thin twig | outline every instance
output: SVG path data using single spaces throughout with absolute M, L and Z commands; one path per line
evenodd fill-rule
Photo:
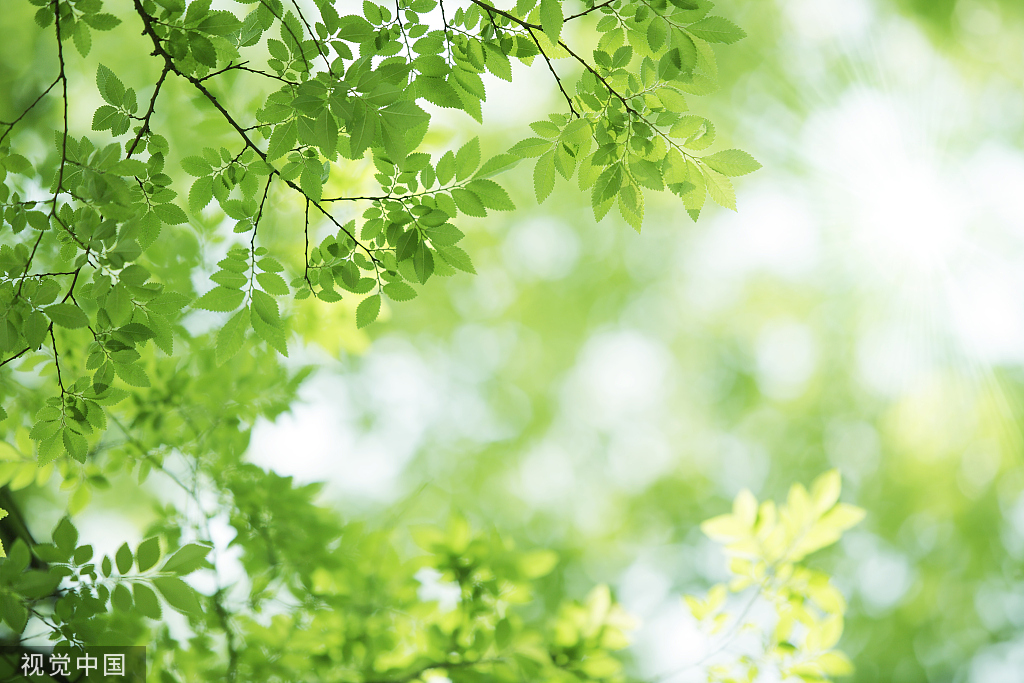
M 299 5 L 296 0 L 292 0 L 292 3 L 296 10 L 301 21 L 304 25 L 314 43 L 319 54 L 323 58 L 329 74 L 334 75 L 334 74 L 331 68 L 330 61 L 326 54 L 323 51 L 320 42 L 317 38 L 312 28 L 306 19 Z M 300 43 L 300 50 L 301 48 L 301 41 Z
M 596 5 L 588 9 L 573 15 L 564 18 L 564 23 L 569 21 L 589 14 L 601 8 L 611 4 L 616 0 L 606 0 L 606 1 Z
M 0 137 L 0 144 L 2 144 L 5 138 L 10 134 L 13 129 L 53 88 L 62 79 L 59 75 L 17 118 L 10 122 L 0 122 L 0 125 L 4 125 L 8 127 Z
M 53 326 L 52 323 L 49 327 L 49 333 L 51 338 L 52 346 L 54 353 L 54 360 L 56 368 L 58 381 L 61 391 L 62 397 L 66 392 L 66 391 L 62 381 L 61 372 L 59 362 L 59 356 L 53 331 Z
M 163 83 L 170 70 L 166 63 L 157 82 L 146 113 L 142 119 L 143 123 L 137 135 L 130 145 L 126 153 L 126 158 L 130 158 L 144 135 L 150 131 L 150 120 L 155 108 L 156 101 Z
M 582 117 L 575 109 L 571 97 L 565 89 L 561 80 L 554 68 L 550 58 L 544 49 L 543 49 L 532 28 L 527 28 L 530 35 L 544 59 L 551 73 L 554 78 L 559 89 L 563 95 L 569 107 L 571 113 L 578 118 Z

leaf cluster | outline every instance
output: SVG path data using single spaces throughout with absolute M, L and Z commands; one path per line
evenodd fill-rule
M 772 500 L 759 503 L 747 489 L 736 496 L 732 513 L 706 520 L 701 527 L 706 535 L 724 545 L 732 580 L 712 588 L 704 598 L 684 597 L 691 614 L 712 634 L 721 634 L 726 643 L 742 629 L 758 629 L 764 634 L 762 651 L 754 655 L 746 654 L 732 662 L 711 664 L 708 680 L 729 683 L 740 681 L 751 683 L 767 670 L 784 678 L 816 683 L 853 672 L 849 658 L 835 647 L 842 634 L 846 601 L 826 573 L 805 567 L 803 560 L 809 555 L 838 541 L 843 532 L 862 521 L 864 510 L 839 501 L 842 480 L 835 469 L 818 477 L 809 491 L 800 483 L 793 484 L 785 503 L 777 506 Z M 770 623 L 745 621 L 756 603 L 770 605 L 774 618 Z M 726 609 L 728 594 L 749 594 L 746 606 L 738 615 Z

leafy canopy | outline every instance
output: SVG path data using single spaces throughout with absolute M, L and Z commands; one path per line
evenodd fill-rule
M 136 0 L 130 18 L 108 14 L 99 0 L 34 1 L 38 26 L 54 33 L 58 72 L 48 88 L 0 130 L 0 200 L 6 241 L 0 249 L 0 362 L 53 363 L 60 393 L 37 412 L 32 432 L 41 465 L 63 455 L 85 463 L 93 436 L 105 430 L 105 408 L 152 384 L 143 353 L 152 346 L 171 356 L 182 310 L 196 309 L 230 314 L 215 337 L 218 364 L 242 350 L 250 336 L 287 355 L 287 326 L 281 298 L 357 299 L 356 322 L 361 328 L 378 318 L 383 301 L 408 302 L 431 277 L 475 269 L 462 247 L 458 218 L 514 209 L 510 196 L 492 177 L 527 158 L 536 158 L 533 175 L 538 201 L 549 197 L 557 175 L 591 192 L 595 217 L 602 218 L 615 203 L 625 220 L 639 230 L 646 190 L 675 192 L 696 219 L 707 196 L 732 209 L 735 199 L 729 177 L 754 171 L 759 164 L 738 149 L 699 156 L 715 142 L 714 124 L 687 111 L 687 94 L 706 95 L 717 87 L 713 43 L 733 43 L 744 31 L 711 11 L 709 0 L 646 0 L 591 3 L 572 15 L 557 0 L 521 0 L 507 11 L 477 0 L 453 8 L 431 0 L 399 1 L 393 8 L 365 1 L 361 14 L 340 15 L 334 3 L 318 0 L 319 17 L 306 17 L 298 4 L 269 0 L 248 3 L 242 15 L 211 7 L 210 1 Z M 511 60 L 529 64 L 544 61 L 569 110 L 531 124 L 535 135 L 484 161 L 478 137 L 436 156 L 423 149 L 434 106 L 459 110 L 480 121 L 486 78 L 512 79 Z M 111 68 L 97 63 L 95 85 L 102 100 L 86 132 L 72 113 L 65 43 L 69 38 L 84 60 L 90 55 L 93 32 L 143 31 L 159 74 L 154 83 L 126 83 Z M 212 273 L 174 279 L 159 263 L 170 232 L 229 224 L 237 238 Z M 153 122 L 159 113 L 196 118 L 162 93 L 171 79 L 179 80 L 231 131 L 233 140 L 222 145 L 199 137 L 174 150 Z M 301 258 L 262 245 L 260 224 L 275 221 L 275 208 L 297 200 L 304 208 Z M 34 109 L 54 100 L 62 113 L 50 154 L 21 153 L 17 131 Z M 371 159 L 380 192 L 370 196 L 324 193 L 354 162 Z M 255 106 L 233 108 L 224 91 L 273 87 Z M 572 41 L 577 23 L 596 17 L 597 44 Z M 166 163 L 174 158 L 191 180 L 185 197 L 181 174 Z M 197 297 L 191 284 L 208 279 L 213 284 Z M 323 224 L 330 230 L 318 245 L 309 240 Z M 68 348 L 86 348 L 84 357 L 69 357 Z

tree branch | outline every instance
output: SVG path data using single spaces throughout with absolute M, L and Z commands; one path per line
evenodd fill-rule
M 612 4 L 616 0 L 605 0 L 605 1 L 579 13 L 565 17 L 563 21 L 567 22 L 574 19 L 585 16 L 601 8 Z
M 4 125 L 8 127 L 0 137 L 0 145 L 4 140 L 10 134 L 13 129 L 56 85 L 62 79 L 59 75 L 17 118 L 10 122 L 0 122 L 0 125 Z
M 165 63 L 165 65 L 157 82 L 146 113 L 143 118 L 143 123 L 137 135 L 130 145 L 126 153 L 126 158 L 130 158 L 143 136 L 150 131 L 150 119 L 154 112 L 156 101 L 163 83 L 171 68 Z

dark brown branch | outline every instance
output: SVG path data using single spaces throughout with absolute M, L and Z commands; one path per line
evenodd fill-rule
M 309 269 L 309 201 L 307 197 L 305 202 L 304 225 L 305 246 L 304 255 L 304 278 L 312 294 L 313 287 L 308 275 Z
M 49 333 L 51 338 L 52 346 L 54 353 L 54 358 L 57 374 L 58 381 L 61 391 L 62 397 L 66 392 L 62 379 L 59 361 L 59 356 L 53 331 L 53 327 L 52 323 L 49 327 Z
M 564 87 L 560 78 L 555 70 L 551 61 L 548 55 L 541 46 L 539 41 L 534 33 L 534 29 L 528 28 L 529 33 L 538 48 L 567 103 L 569 107 L 571 114 L 579 118 L 582 116 L 575 110 L 572 99 Z
M 0 144 L 2 144 L 5 138 L 10 134 L 13 129 L 56 85 L 62 79 L 59 75 L 17 118 L 10 122 L 4 122 L 0 121 L 0 125 L 4 125 L 8 127 L 0 137 Z
M 341 197 L 325 198 L 321 200 L 322 203 L 344 201 L 380 201 L 393 198 L 389 195 L 385 195 L 383 196 L 369 196 L 347 197 Z
M 274 10 L 266 0 L 260 0 L 260 4 L 267 8 L 276 19 L 281 22 L 283 27 L 295 41 L 303 61 L 306 67 L 306 72 L 311 72 L 312 68 L 310 62 L 306 59 L 304 50 L 302 48 L 302 41 L 300 37 L 296 36 L 290 25 Z
M 323 58 L 329 74 L 334 76 L 328 56 L 324 53 L 320 44 L 312 28 L 306 19 L 299 5 L 295 0 L 291 0 L 301 21 L 305 27 L 314 43 L 319 54 Z M 299 44 L 301 49 L 301 41 Z
M 251 68 L 244 66 L 247 62 L 236 65 L 230 65 L 225 68 L 209 74 L 198 81 L 202 82 L 228 71 L 240 70 L 270 78 L 280 81 L 287 84 L 296 86 L 301 84 L 299 83 L 274 74 Z
M 606 0 L 606 1 L 596 5 L 588 9 L 573 15 L 564 18 L 563 22 L 567 22 L 573 19 L 579 18 L 589 14 L 601 8 L 611 4 L 616 0 Z
M 63 114 L 63 128 L 62 151 L 57 181 L 52 200 L 51 217 L 57 215 L 57 201 L 62 187 L 65 168 L 67 160 L 68 118 L 68 107 L 67 80 L 65 70 L 65 62 L 63 56 L 59 0 L 54 0 L 53 4 L 55 19 L 55 27 L 59 66 L 59 73 L 57 78 L 62 84 Z M 17 291 L 15 295 L 19 297 L 26 277 L 43 236 L 44 232 L 42 229 L 26 262 Z
M 256 217 L 253 223 L 252 237 L 250 243 L 251 271 L 249 279 L 249 295 L 251 300 L 256 274 L 256 264 L 255 243 L 259 224 L 261 219 L 265 204 L 274 175 L 270 174 L 267 179 L 264 191 Z
M 68 118 L 68 108 L 67 79 L 65 71 L 65 63 L 63 55 L 60 16 L 60 9 L 58 0 L 54 0 L 55 26 L 59 65 L 59 73 L 58 77 L 62 84 L 63 118 L 62 157 L 58 174 L 58 178 L 53 199 L 52 213 L 56 215 L 58 195 L 62 188 L 63 178 L 67 160 Z
M 451 28 L 447 20 L 444 4 L 443 0 L 439 0 L 439 5 L 444 27 L 445 40 L 448 50 L 448 61 L 450 66 L 454 68 L 454 59 L 452 54 L 451 41 L 449 35 Z
M 77 275 L 79 271 L 67 271 L 65 272 L 53 272 L 39 273 L 27 274 L 26 277 L 31 278 L 38 278 L 54 276 L 71 275 Z
M 1 367 L 19 358 L 30 350 L 30 348 L 26 347 L 14 355 L 0 362 L 0 367 Z
M 409 39 L 403 23 L 401 19 L 401 9 L 399 0 L 395 0 L 396 14 L 396 18 L 407 52 L 408 60 L 410 64 L 412 63 L 414 58 L 412 49 L 409 43 Z
M 544 31 L 541 25 L 532 23 L 525 21 L 506 11 L 497 8 L 481 0 L 469 0 L 486 11 L 495 13 L 504 17 L 510 20 L 514 23 L 524 28 L 532 28 L 537 30 Z
M 142 138 L 150 129 L 149 124 L 154 111 L 157 98 L 160 92 L 161 87 L 169 71 L 169 67 L 165 64 L 160 76 L 155 86 L 155 89 L 149 103 L 148 109 L 142 120 L 143 122 L 138 134 L 130 145 L 126 153 L 126 158 L 131 157 Z

